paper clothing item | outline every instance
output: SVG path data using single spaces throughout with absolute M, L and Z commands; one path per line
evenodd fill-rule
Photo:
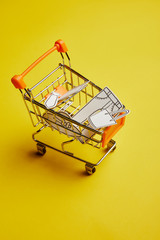
M 69 97 L 70 96 L 79 92 L 87 86 L 88 82 L 85 83 L 74 88 L 70 90 L 59 98 L 58 101 L 61 101 Z
M 49 112 L 45 112 L 43 116 L 46 122 L 54 129 L 58 130 L 59 132 L 69 136 L 70 137 L 74 137 L 74 139 L 76 134 L 77 139 L 79 137 L 80 131 L 78 126 L 74 124 L 71 125 L 71 122 L 66 120 L 64 118 L 57 115 L 53 115 L 53 114 Z M 59 111 L 60 114 L 66 117 L 70 118 L 70 116 L 67 112 L 63 111 Z M 75 133 L 79 133 L 79 134 L 77 134 Z
M 105 109 L 109 112 L 115 111 L 119 110 L 123 108 L 123 106 L 119 100 L 114 94 L 108 87 L 106 87 L 102 90 L 92 99 L 81 109 L 73 116 L 73 119 L 81 123 L 85 122 L 88 118 L 93 113 L 99 109 Z
M 53 108 L 57 105 L 58 101 L 58 96 L 59 98 L 60 94 L 55 92 L 52 92 L 48 97 L 44 103 L 47 109 L 49 109 Z
M 97 129 L 109 126 L 116 124 L 116 122 L 110 113 L 109 114 L 107 110 L 100 110 L 97 114 L 97 111 L 94 115 L 94 113 L 90 116 L 88 118 L 89 123 L 90 123 L 93 128 Z

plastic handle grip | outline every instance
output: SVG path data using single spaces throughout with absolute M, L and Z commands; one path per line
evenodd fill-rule
M 25 76 L 39 63 L 50 54 L 56 50 L 59 52 L 67 52 L 68 50 L 64 42 L 62 41 L 64 40 L 57 40 L 55 43 L 54 47 L 53 47 L 45 53 L 29 66 L 23 73 L 19 75 L 14 75 L 16 76 L 12 77 L 11 81 L 15 87 L 15 88 L 22 89 L 26 88 L 26 85 L 23 79 L 24 77 Z

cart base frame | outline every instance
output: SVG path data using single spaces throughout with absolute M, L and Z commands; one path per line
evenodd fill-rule
M 36 135 L 42 131 L 45 127 L 44 126 L 42 127 L 34 133 L 32 135 L 33 140 L 37 143 L 37 150 L 40 155 L 44 155 L 46 152 L 46 147 L 50 148 L 61 153 L 69 156 L 75 159 L 85 163 L 85 167 L 86 171 L 89 175 L 91 175 L 96 171 L 96 167 L 102 162 L 109 153 L 114 151 L 116 148 L 116 143 L 112 138 L 110 141 L 107 145 L 106 152 L 100 159 L 97 163 L 93 163 L 75 156 L 74 155 L 73 153 L 69 152 L 64 149 L 64 145 L 68 144 L 74 141 L 74 139 L 72 139 L 68 141 L 62 142 L 61 146 L 62 148 L 62 150 L 59 149 L 45 143 L 37 139 L 36 139 L 35 135 Z

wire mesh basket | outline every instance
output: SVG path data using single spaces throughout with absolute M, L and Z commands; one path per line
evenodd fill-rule
M 16 75 L 11 79 L 14 86 L 20 90 L 33 125 L 34 127 L 41 126 L 33 135 L 33 139 L 37 142 L 37 150 L 42 156 L 46 151 L 46 147 L 48 147 L 86 163 L 85 165 L 87 173 L 92 174 L 95 172 L 96 168 L 108 154 L 116 148 L 116 143 L 112 138 L 115 134 L 124 124 L 126 112 L 125 108 L 109 88 L 102 89 L 71 68 L 70 58 L 67 52 L 67 48 L 65 44 L 62 40 L 58 40 L 55 44 L 54 47 L 47 52 L 38 59 L 27 69 L 20 75 Z M 56 50 L 61 53 L 62 63 L 59 63 L 59 65 L 40 81 L 30 88 L 27 88 L 23 78 L 41 61 L 52 52 Z M 64 145 L 76 140 L 83 144 L 87 144 L 97 148 L 106 147 L 106 151 L 103 157 L 95 163 L 93 163 L 76 156 L 72 153 L 65 150 Z M 117 118 L 116 125 L 95 129 L 90 123 L 87 116 L 88 116 L 94 112 L 98 104 L 99 109 L 104 109 L 109 112 L 113 112 Z M 61 134 L 65 134 L 69 139 L 68 141 L 62 143 L 62 149 L 58 149 L 42 141 L 36 139 L 35 136 L 45 128 L 49 128 L 53 131 L 57 131 Z M 63 93 L 72 92 L 72 94 L 60 101 L 58 101 L 54 108 L 47 108 L 45 104 L 46 100 L 53 93 Z M 75 92 L 73 91 L 80 86 L 85 86 L 85 87 Z M 66 65 L 65 63 L 65 56 L 70 64 Z

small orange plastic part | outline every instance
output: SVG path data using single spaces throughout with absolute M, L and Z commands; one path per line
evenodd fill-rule
M 66 92 L 67 94 L 67 91 L 64 87 L 59 85 L 59 87 L 58 85 L 55 89 L 57 90 L 55 92 L 59 93 L 61 96 L 65 94 Z M 59 97 L 60 97 L 60 96 L 59 95 Z
M 15 88 L 22 89 L 26 88 L 26 85 L 24 81 L 22 76 L 20 75 L 14 75 L 16 76 L 12 77 L 11 81 L 15 87 Z
M 118 123 L 115 125 L 110 126 L 105 129 L 103 134 L 102 137 L 102 147 L 105 147 L 112 138 L 123 126 L 125 122 L 125 117 L 124 117 L 120 119 L 119 118 L 116 122 Z M 121 114 L 123 114 L 122 112 Z
M 50 93 L 49 93 L 44 96 L 46 100 L 51 94 L 52 93 Z
M 64 53 L 68 51 L 67 47 L 63 40 L 59 39 L 61 40 L 58 40 L 55 42 L 55 46 L 57 46 L 57 51 L 60 52 L 64 52 Z
M 60 94 L 61 96 L 59 96 L 59 98 L 66 93 L 67 91 L 64 87 L 59 85 L 59 87 L 58 85 L 55 89 L 57 90 L 55 92 Z M 46 100 L 51 94 L 52 93 L 50 93 L 49 93 L 44 96 Z
M 27 75 L 32 69 L 46 57 L 51 53 L 56 50 L 59 52 L 67 52 L 68 50 L 64 42 L 60 39 L 55 42 L 54 47 L 53 47 L 45 53 L 29 66 L 23 73 L 19 75 L 14 75 L 16 76 L 12 77 L 11 81 L 16 88 L 20 89 L 24 89 L 26 86 L 26 84 L 24 82 L 23 77 Z

